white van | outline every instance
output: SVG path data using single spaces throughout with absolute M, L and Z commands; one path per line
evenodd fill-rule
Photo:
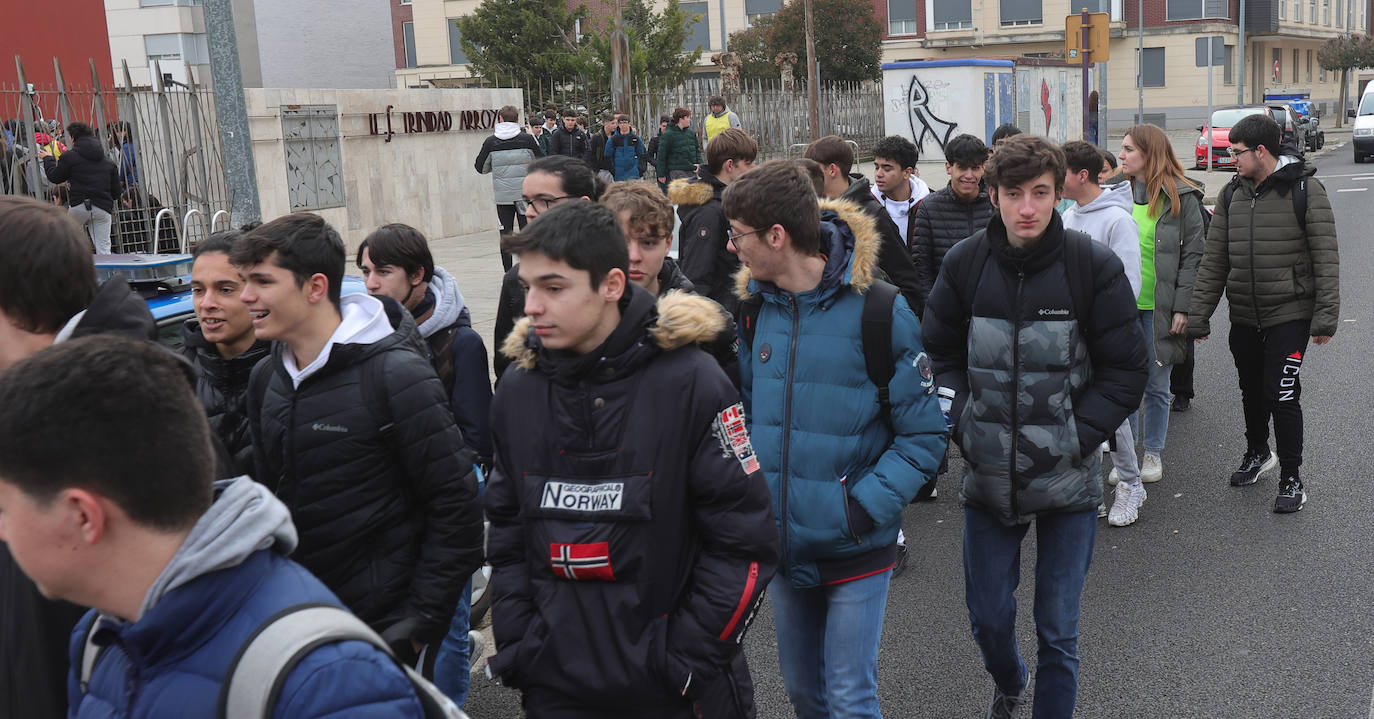
M 1352 141 L 1354 162 L 1361 163 L 1368 155 L 1374 155 L 1374 82 L 1370 82 L 1366 87 L 1356 109 L 1348 111 L 1348 115 L 1354 118 L 1352 126 L 1353 130 Z

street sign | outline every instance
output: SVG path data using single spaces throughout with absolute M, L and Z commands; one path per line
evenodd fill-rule
M 1212 66 L 1225 66 L 1225 38 L 1221 36 L 1195 37 L 1195 65 L 1200 68 Z M 1211 57 L 1209 62 L 1207 48 L 1209 38 L 1211 42 Z
M 1109 13 L 1088 13 L 1090 62 L 1105 62 L 1109 60 L 1109 29 L 1110 17 Z M 1068 64 L 1081 64 L 1083 24 L 1081 14 L 1073 14 L 1066 17 L 1065 45 L 1065 56 Z

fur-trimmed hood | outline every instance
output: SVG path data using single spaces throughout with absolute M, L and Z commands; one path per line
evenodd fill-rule
M 717 304 L 706 298 L 678 290 L 671 291 L 656 299 L 637 285 L 629 285 L 630 290 L 621 301 L 622 320 L 620 325 L 597 354 L 604 354 L 609 361 L 633 349 L 633 346 L 647 339 L 658 352 L 667 352 L 695 343 L 705 343 L 715 339 L 725 330 L 727 319 Z M 550 353 L 543 349 L 537 336 L 531 331 L 531 318 L 525 317 L 517 322 L 501 347 L 501 352 L 517 366 L 527 371 L 533 371 L 542 360 L 547 361 Z M 630 346 L 617 346 L 617 336 L 623 337 L 622 343 Z
M 882 239 L 874 219 L 851 200 L 820 200 L 822 239 L 822 250 L 828 257 L 826 276 L 832 276 L 832 270 L 844 270 L 844 275 L 839 281 L 861 294 L 865 293 L 877 277 L 879 255 Z M 746 301 L 758 291 L 773 291 L 773 284 L 754 281 L 748 265 L 742 265 L 735 276 L 736 295 Z M 847 257 L 836 256 L 836 248 L 847 253 Z
M 673 205 L 688 206 L 699 206 L 705 204 L 714 198 L 718 199 L 726 186 L 712 175 L 703 166 L 696 177 L 675 180 L 670 183 L 668 189 L 668 199 Z

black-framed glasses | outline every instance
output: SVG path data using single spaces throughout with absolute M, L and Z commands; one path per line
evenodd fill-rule
M 1234 147 L 1229 147 L 1227 150 L 1228 154 L 1233 158 L 1237 158 L 1244 154 L 1248 152 L 1253 152 L 1255 148 L 1249 148 L 1238 150 Z
M 763 228 L 744 233 L 738 233 L 731 227 L 727 227 L 727 240 L 729 244 L 734 246 L 737 251 L 739 248 L 738 240 L 765 231 L 770 228 Z
M 525 214 L 530 207 L 534 207 L 539 212 L 547 211 L 550 207 L 559 201 L 572 198 L 574 196 L 559 196 L 557 197 L 528 199 L 522 198 L 515 201 L 515 207 L 519 213 Z

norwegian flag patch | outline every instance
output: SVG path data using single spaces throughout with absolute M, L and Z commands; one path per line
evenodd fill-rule
M 606 541 L 586 544 L 550 543 L 550 562 L 555 575 L 563 579 L 583 581 L 616 581 L 609 554 L 609 545 Z

